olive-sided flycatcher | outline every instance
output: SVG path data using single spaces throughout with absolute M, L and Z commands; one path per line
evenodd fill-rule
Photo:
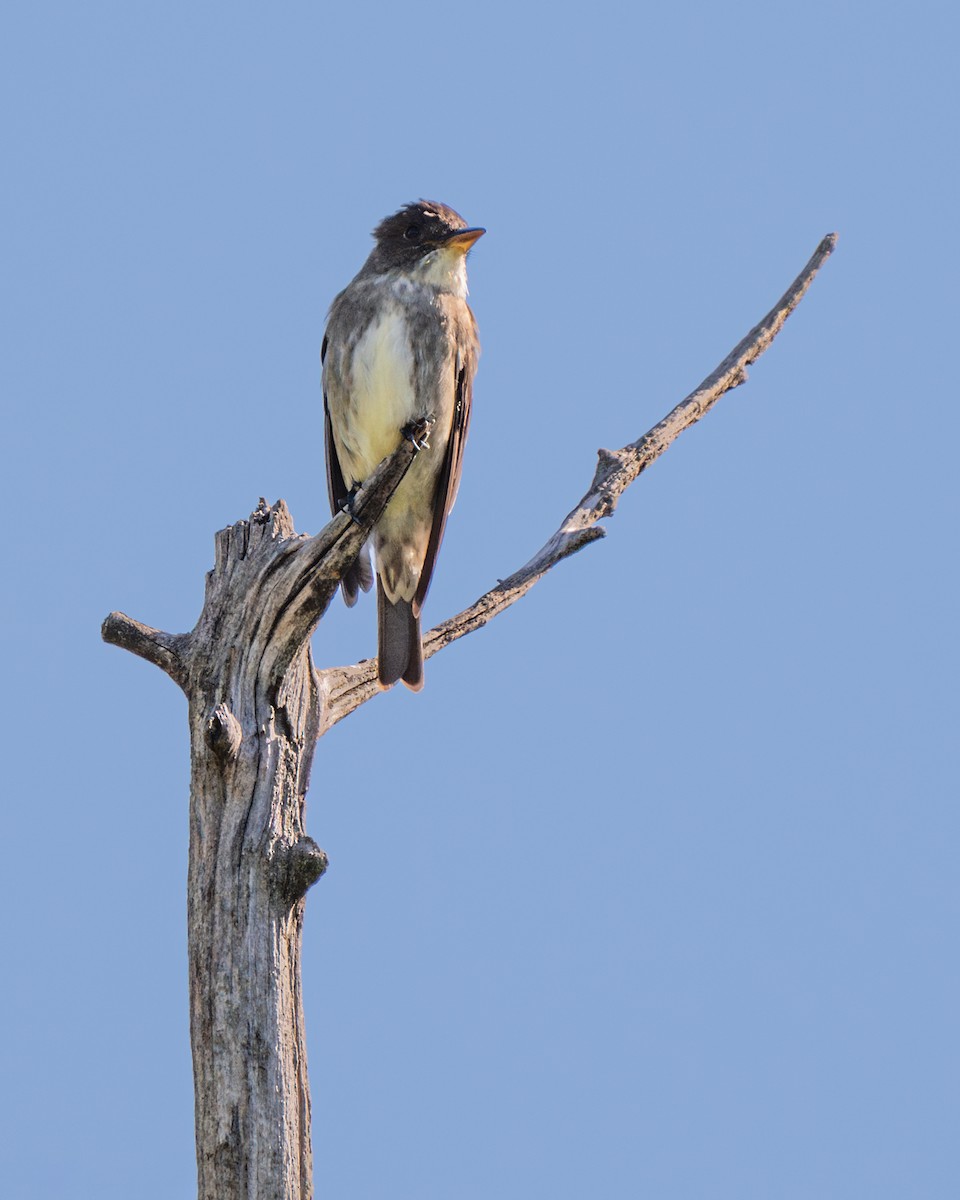
M 467 303 L 466 255 L 485 230 L 468 226 L 456 212 L 443 204 L 419 201 L 384 219 L 374 230 L 375 246 L 359 273 L 332 303 L 322 348 L 328 488 L 333 512 L 338 512 L 382 459 L 394 451 L 413 423 L 430 417 L 434 422 L 427 439 L 372 532 L 378 598 L 378 677 L 385 688 L 401 680 L 413 691 L 424 686 L 420 617 L 448 517 L 458 490 L 479 349 L 476 322 Z M 348 606 L 373 584 L 365 549 L 341 583 Z

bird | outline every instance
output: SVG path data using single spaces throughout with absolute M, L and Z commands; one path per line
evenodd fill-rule
M 423 688 L 423 656 L 420 617 L 448 517 L 458 493 L 480 348 L 476 321 L 467 301 L 466 255 L 484 232 L 444 204 L 421 199 L 384 218 L 372 232 L 376 244 L 358 273 L 331 304 L 321 350 L 328 494 L 333 515 L 350 505 L 353 495 L 382 459 L 395 452 L 403 436 L 418 439 L 414 427 L 423 420 L 432 423 L 410 467 L 374 527 L 371 535 L 378 602 L 378 680 L 383 689 L 401 681 L 413 692 Z M 348 607 L 372 586 L 373 576 L 365 548 L 340 582 Z

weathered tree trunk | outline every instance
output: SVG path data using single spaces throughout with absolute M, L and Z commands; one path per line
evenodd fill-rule
M 315 671 L 308 640 L 416 452 L 414 441 L 405 441 L 362 487 L 348 514 L 340 513 L 316 538 L 297 537 L 283 501 L 271 509 L 262 502 L 250 519 L 219 532 L 201 617 L 192 634 L 170 635 L 113 612 L 103 624 L 103 638 L 161 666 L 188 696 L 191 743 L 190 860 L 188 878 L 188 937 L 192 1043 L 195 1083 L 199 1200 L 308 1200 L 312 1195 L 310 1113 L 301 992 L 300 956 L 305 893 L 326 869 L 326 856 L 304 832 L 304 802 L 316 738 L 379 691 L 374 661 Z M 835 235 L 828 236 L 781 299 L 706 380 L 645 435 L 615 452 L 602 451 L 590 488 L 537 555 L 465 610 L 429 632 L 424 639 L 425 658 L 483 625 L 520 598 L 557 563 L 604 534 L 598 522 L 612 513 L 622 492 L 686 429 L 699 420 L 723 394 L 745 382 L 747 366 L 767 349 L 835 246 Z
M 305 893 L 326 869 L 326 856 L 304 831 L 304 803 L 313 752 L 321 725 L 321 686 L 309 652 L 309 637 L 381 510 L 416 452 L 409 442 L 381 466 L 355 501 L 353 517 L 342 513 L 316 538 L 297 537 L 283 501 L 271 509 L 262 502 L 252 517 L 217 534 L 215 567 L 208 575 L 203 615 L 190 635 L 169 635 L 114 612 L 104 624 L 103 637 L 157 663 L 177 681 L 188 697 L 191 744 L 190 842 L 188 880 L 188 946 L 199 1200 L 309 1200 L 313 1193 L 309 1094 L 302 1004 L 300 963 Z
M 319 726 L 319 694 L 308 649 L 302 649 L 280 676 L 273 641 L 283 609 L 265 596 L 279 541 L 294 532 L 284 511 L 260 514 L 217 535 L 216 565 L 209 577 L 203 616 L 195 632 L 188 682 L 191 747 L 191 800 L 188 914 L 192 1046 L 195 1080 L 199 1189 L 202 1200 L 273 1197 L 306 1199 L 312 1195 L 310 1108 L 300 980 L 301 933 L 306 890 L 326 869 L 325 855 L 304 833 L 303 815 L 308 773 Z

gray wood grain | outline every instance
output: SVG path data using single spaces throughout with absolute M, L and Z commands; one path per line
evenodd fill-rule
M 188 879 L 188 952 L 199 1193 L 201 1200 L 305 1200 L 313 1194 L 309 1094 L 302 1007 L 300 958 L 305 893 L 327 868 L 326 854 L 304 833 L 304 804 L 312 758 L 321 723 L 323 693 L 310 657 L 309 638 L 386 503 L 417 452 L 406 441 L 356 495 L 352 516 L 341 513 L 314 539 L 296 535 L 285 504 L 261 505 L 250 517 L 215 535 L 215 565 L 207 575 L 204 607 L 194 631 L 180 636 L 163 633 L 116 612 L 103 622 L 103 638 L 160 666 L 179 684 L 188 698 L 191 753 L 190 841 Z

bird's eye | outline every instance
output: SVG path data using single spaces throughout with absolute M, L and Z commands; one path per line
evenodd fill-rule
M 420 226 L 413 224 L 406 229 L 403 235 L 404 239 L 411 242 L 417 242 L 420 238 L 421 234 L 421 230 Z

